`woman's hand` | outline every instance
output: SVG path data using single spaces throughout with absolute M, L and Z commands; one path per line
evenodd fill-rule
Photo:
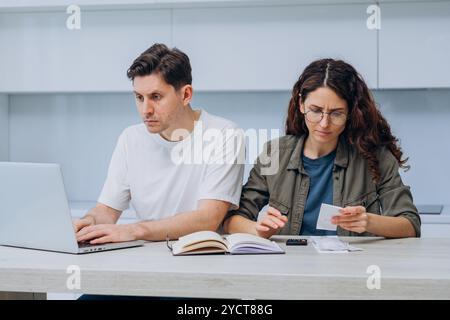
M 358 233 L 362 233 L 367 231 L 369 226 L 370 218 L 370 213 L 367 213 L 365 207 L 361 206 L 348 206 L 341 209 L 340 210 L 341 215 L 333 216 L 332 223 L 337 225 L 343 229 L 354 232 Z
M 283 227 L 288 220 L 286 216 L 281 214 L 278 210 L 274 208 L 269 206 L 265 217 L 256 223 L 256 231 L 258 235 L 265 238 L 269 238 Z

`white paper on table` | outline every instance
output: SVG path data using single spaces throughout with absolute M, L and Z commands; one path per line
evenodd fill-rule
M 363 249 L 352 246 L 348 243 L 341 240 L 336 236 L 311 236 L 312 243 L 316 250 L 320 253 L 344 253 L 356 251 L 362 251 Z
M 340 215 L 339 209 L 340 211 L 341 207 L 340 207 L 326 204 L 322 203 L 321 206 L 318 219 L 317 222 L 316 229 L 334 231 L 338 230 L 337 229 L 337 225 L 335 225 L 331 223 L 331 219 L 333 216 Z

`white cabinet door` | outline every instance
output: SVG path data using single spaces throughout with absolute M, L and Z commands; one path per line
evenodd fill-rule
M 1 44 L 0 59 L 0 92 L 61 92 L 124 91 L 131 90 L 131 85 L 126 76 L 126 71 L 136 57 L 156 41 L 170 44 L 170 10 L 83 11 L 81 10 L 81 30 L 69 30 L 66 26 L 66 19 L 70 16 L 64 12 L 38 12 L 0 13 L 0 40 Z
M 194 88 L 204 90 L 290 90 L 307 64 L 316 59 L 328 57 L 343 59 L 351 63 L 363 76 L 371 87 L 377 87 L 377 38 L 376 31 L 368 30 L 366 25 L 367 13 L 367 5 L 307 5 L 303 6 L 292 6 L 245 8 L 175 9 L 173 13 L 173 43 L 190 56 L 193 68 L 193 76 Z
M 0 161 L 7 161 L 9 158 L 9 125 L 8 100 L 8 96 L 4 94 L 0 94 Z
M 450 87 L 450 2 L 422 2 L 424 3 L 381 4 L 381 24 L 379 44 L 379 60 L 380 64 L 379 83 L 380 88 L 435 88 Z

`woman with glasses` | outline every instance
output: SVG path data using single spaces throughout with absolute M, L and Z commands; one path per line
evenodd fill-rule
M 352 66 L 342 61 L 323 59 L 311 63 L 300 76 L 293 88 L 288 110 L 285 136 L 268 143 L 266 152 L 259 156 L 242 191 L 239 209 L 229 212 L 224 223 L 224 231 L 231 233 L 242 232 L 255 234 L 267 238 L 276 233 L 295 235 L 318 235 L 408 237 L 419 237 L 421 221 L 413 201 L 409 187 L 404 185 L 398 172 L 400 167 L 408 169 L 397 139 L 393 136 L 389 125 L 376 106 L 372 95 L 363 79 Z M 342 207 L 337 215 L 333 216 L 331 223 L 337 226 L 337 232 L 316 229 L 321 203 Z M 269 204 L 265 217 L 257 220 L 260 209 Z M 270 167 L 278 170 L 266 170 Z

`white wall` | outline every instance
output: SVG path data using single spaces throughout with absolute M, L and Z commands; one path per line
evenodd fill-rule
M 45 94 L 11 95 L 10 100 L 10 129 L 11 161 L 52 162 L 61 163 L 70 201 L 92 201 L 97 198 L 106 176 L 108 163 L 118 136 L 125 127 L 140 122 L 131 93 L 127 94 Z M 289 98 L 287 93 L 199 93 L 194 96 L 193 106 L 203 108 L 209 112 L 231 119 L 244 128 L 277 128 L 282 129 L 285 107 Z
M 416 204 L 436 203 L 441 204 L 450 204 L 450 189 L 448 185 L 450 178 L 450 125 L 450 89 L 441 90 L 380 90 L 375 93 L 383 113 L 391 124 L 392 131 L 400 139 L 403 150 L 410 159 L 411 169 L 403 174 L 405 183 L 411 185 Z
M 133 58 L 155 41 L 178 46 L 189 54 L 192 59 L 194 86 L 197 91 L 193 105 L 233 120 L 244 128 L 283 128 L 290 88 L 305 65 L 317 58 L 327 56 L 342 58 L 355 65 L 372 87 L 400 88 L 411 88 L 427 86 L 448 88 L 440 90 L 377 90 L 376 96 L 395 133 L 401 139 L 404 152 L 410 157 L 411 171 L 402 174 L 406 183 L 411 185 L 417 203 L 450 203 L 448 187 L 450 151 L 445 142 L 450 136 L 449 122 L 450 118 L 448 80 L 445 76 L 449 66 L 447 56 L 449 6 L 447 2 L 383 4 L 381 31 L 371 31 L 366 28 L 366 4 L 340 4 L 333 2 L 327 5 L 292 5 L 264 6 L 172 8 L 138 10 L 130 7 L 123 10 L 112 10 L 108 7 L 82 11 L 82 30 L 70 31 L 65 27 L 66 10 L 0 12 L 0 158 L 17 161 L 58 162 L 62 164 L 70 200 L 75 201 L 94 201 L 101 189 L 110 157 L 118 135 L 126 126 L 139 122 L 134 106 L 125 72 Z
M 10 99 L 10 161 L 53 162 L 61 163 L 70 200 L 76 201 L 91 200 L 96 198 L 102 186 L 103 180 L 106 176 L 106 169 L 117 139 L 122 129 L 129 125 L 139 121 L 134 105 L 134 100 L 131 94 L 77 94 L 55 95 L 51 94 L 31 95 L 12 95 Z
M 118 136 L 124 127 L 140 122 L 131 94 L 68 94 L 62 95 L 40 94 L 38 95 L 11 95 L 10 100 L 10 157 L 12 161 L 60 162 L 62 165 L 69 196 L 72 201 L 94 201 L 98 195 L 104 180 L 109 160 Z M 411 185 L 416 204 L 450 204 L 450 190 L 447 185 L 450 175 L 450 149 L 447 142 L 450 136 L 450 89 L 445 90 L 419 90 L 415 91 L 401 90 L 376 91 L 375 96 L 395 135 L 400 138 L 402 147 L 406 155 L 410 157 L 411 170 L 402 174 L 406 183 Z M 209 112 L 231 119 L 244 129 L 253 128 L 274 128 L 283 129 L 289 96 L 287 92 L 246 92 L 197 93 L 194 97 L 193 106 L 203 108 Z

